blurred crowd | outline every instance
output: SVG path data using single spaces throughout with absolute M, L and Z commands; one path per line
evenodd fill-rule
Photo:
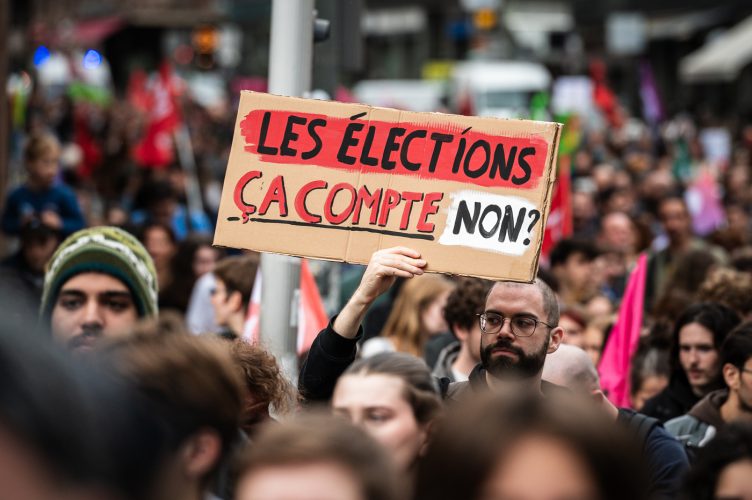
M 183 94 L 174 96 L 181 122 L 168 139 L 167 161 L 145 161 L 143 142 L 154 120 L 133 95 L 98 103 L 34 91 L 25 105 L 23 125 L 13 129 L 14 160 L 20 166 L 6 198 L 1 221 L 9 252 L 0 265 L 0 375 L 0 500 L 63 499 L 394 500 L 401 499 L 595 500 L 752 498 L 752 236 L 749 219 L 752 208 L 752 126 L 722 125 L 709 116 L 680 115 L 659 124 L 643 121 L 617 106 L 597 119 L 567 115 L 559 155 L 559 174 L 571 187 L 559 214 L 572 220 L 572 229 L 545 248 L 537 280 L 528 284 L 423 273 L 426 260 L 411 248 L 376 251 L 368 266 L 336 266 L 342 282 L 331 320 L 301 357 L 296 387 L 272 354 L 245 338 L 247 315 L 260 260 L 257 253 L 214 248 L 211 241 L 235 113 L 206 110 Z M 606 344 L 627 316 L 640 322 L 638 345 L 626 348 L 628 401 L 617 406 L 601 385 Z M 194 161 L 187 163 L 173 144 L 185 130 Z M 644 277 L 644 294 L 628 294 L 639 269 Z

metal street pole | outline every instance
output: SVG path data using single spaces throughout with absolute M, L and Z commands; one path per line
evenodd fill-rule
M 301 96 L 310 89 L 312 68 L 314 0 L 273 0 L 271 22 L 269 74 L 269 93 L 290 96 Z M 260 324 L 260 334 L 262 341 L 281 362 L 288 375 L 294 376 L 297 372 L 297 309 L 300 272 L 300 262 L 298 258 L 264 253 L 261 258 L 262 280 L 262 290 Z

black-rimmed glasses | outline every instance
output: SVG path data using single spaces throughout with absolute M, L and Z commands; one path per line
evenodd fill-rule
M 533 335 L 539 323 L 544 325 L 549 328 L 554 328 L 554 326 L 539 320 L 535 317 L 524 315 L 515 316 L 508 318 L 500 314 L 491 312 L 478 314 L 481 331 L 486 334 L 496 334 L 501 331 L 506 320 L 509 319 L 511 332 L 518 337 L 528 337 Z

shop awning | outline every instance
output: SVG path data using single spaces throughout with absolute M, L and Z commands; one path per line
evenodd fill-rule
M 723 34 L 707 43 L 699 49 L 681 60 L 680 67 L 680 78 L 686 83 L 708 83 L 733 81 L 739 74 L 744 67 L 752 61 L 752 15 Z

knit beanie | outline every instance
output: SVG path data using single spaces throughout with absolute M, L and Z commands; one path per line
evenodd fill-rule
M 134 236 L 119 228 L 103 226 L 85 229 L 71 235 L 62 243 L 50 260 L 45 277 L 41 308 L 42 317 L 49 317 L 61 287 L 75 275 L 87 272 L 97 272 L 109 275 L 123 282 L 131 293 L 140 317 L 155 316 L 158 312 L 157 298 L 158 290 L 156 271 L 151 257 L 143 246 Z

